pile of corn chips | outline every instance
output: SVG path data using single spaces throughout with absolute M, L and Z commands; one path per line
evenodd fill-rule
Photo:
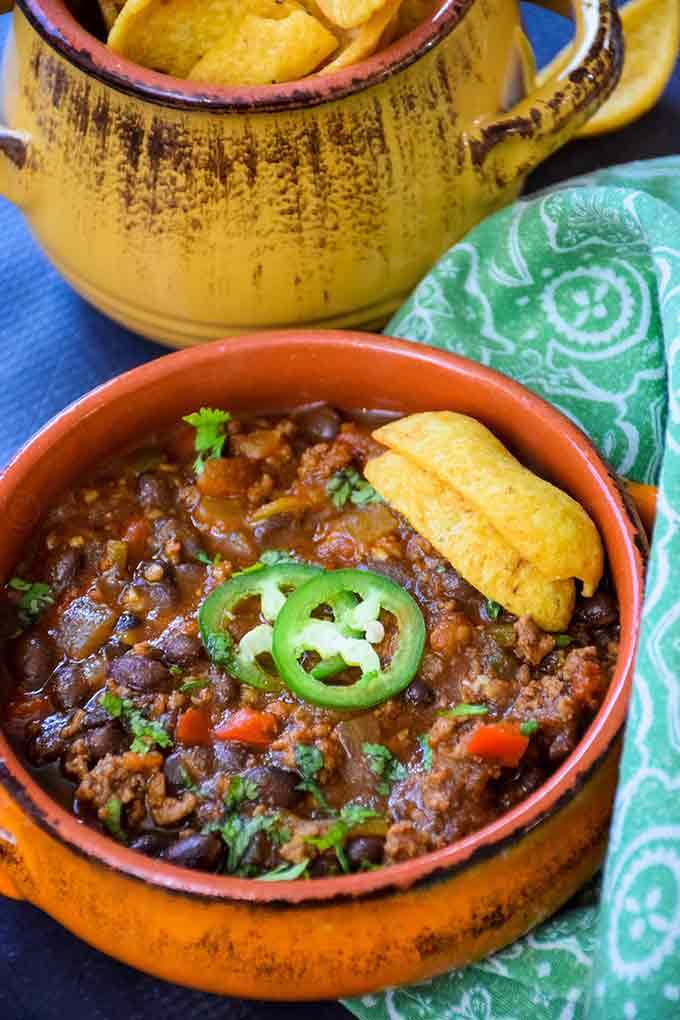
M 361 61 L 405 33 L 437 9 L 434 0 L 98 0 L 108 32 L 108 45 L 117 53 L 147 68 L 181 78 L 218 85 L 261 85 L 298 80 L 313 73 L 330 73 Z
M 382 427 L 372 434 L 389 450 L 366 464 L 365 476 L 382 497 L 405 517 L 464 578 L 486 596 L 518 616 L 529 614 L 544 631 L 562 631 L 568 626 L 575 604 L 575 578 L 580 579 L 585 596 L 593 595 L 602 576 L 604 555 L 599 533 L 583 507 L 562 491 L 525 468 L 484 425 L 472 418 L 451 412 L 433 412 L 412 415 Z

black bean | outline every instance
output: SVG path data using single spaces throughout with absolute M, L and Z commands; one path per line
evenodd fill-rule
M 275 766 L 259 766 L 249 770 L 244 774 L 244 778 L 256 784 L 259 792 L 259 800 L 273 807 L 284 808 L 291 808 L 301 799 L 302 795 L 296 788 L 301 781 L 301 777 L 298 773 Z
M 618 621 L 618 610 L 616 602 L 613 596 L 606 592 L 597 592 L 592 597 L 580 599 L 575 611 L 575 619 L 579 622 L 592 626 L 601 627 L 610 625 Z
M 385 839 L 377 836 L 358 836 L 349 840 L 346 846 L 346 854 L 350 865 L 356 868 L 360 867 L 363 861 L 372 864 L 380 864 L 383 859 Z
M 56 761 L 62 754 L 65 749 L 65 741 L 60 735 L 67 721 L 65 716 L 61 714 L 53 714 L 42 720 L 29 731 L 28 756 L 34 764 L 40 765 Z
M 38 633 L 25 633 L 13 644 L 11 662 L 13 672 L 17 681 L 25 691 L 35 691 L 43 687 L 49 678 L 52 670 L 52 655 L 48 646 L 44 639 Z
M 164 664 L 150 657 L 129 652 L 121 657 L 113 660 L 109 667 L 109 674 L 116 683 L 138 692 L 144 692 L 164 690 L 169 689 L 171 676 Z
M 89 683 L 83 672 L 82 666 L 76 663 L 66 662 L 59 666 L 55 671 L 52 677 L 51 684 L 55 702 L 59 708 L 66 710 L 76 707 L 84 701 L 90 690 Z
M 373 572 L 388 578 L 409 591 L 413 591 L 414 585 L 414 580 L 412 575 L 408 569 L 395 560 L 389 560 L 383 561 L 377 560 L 368 560 L 367 568 Z
M 183 667 L 192 666 L 204 653 L 204 648 L 202 642 L 198 637 L 176 632 L 164 632 L 157 643 L 166 663 Z
M 405 701 L 412 706 L 427 706 L 433 704 L 436 699 L 436 692 L 429 686 L 425 682 L 422 678 L 416 677 L 406 689 L 403 696 Z
M 240 862 L 240 868 L 246 874 L 254 874 L 269 870 L 272 847 L 269 838 L 265 832 L 259 831 L 252 837 L 244 854 Z
M 175 797 L 186 791 L 187 787 L 186 777 L 188 776 L 191 781 L 191 774 L 188 770 L 185 763 L 183 752 L 174 752 L 165 759 L 163 770 L 166 782 L 166 795 Z
M 125 733 L 117 722 L 110 721 L 103 725 L 86 731 L 86 738 L 88 753 L 91 759 L 97 761 L 109 754 L 118 755 L 124 750 L 128 742 Z
M 329 850 L 314 858 L 309 865 L 309 872 L 312 878 L 317 878 L 340 874 L 340 864 L 334 851 Z
M 173 517 L 161 518 L 154 522 L 154 546 L 161 555 L 169 541 L 178 541 L 181 545 L 181 556 L 183 560 L 192 559 L 196 560 L 204 551 L 199 532 L 190 525 L 182 523 Z
M 312 442 L 332 442 L 336 437 L 341 427 L 341 418 L 337 411 L 328 405 L 320 405 L 305 409 L 296 414 L 294 419 L 301 429 L 305 437 Z
M 115 628 L 115 632 L 124 632 L 138 628 L 143 622 L 142 618 L 131 612 L 124 612 L 118 619 Z
M 171 501 L 171 493 L 170 488 L 167 482 L 163 477 L 150 473 L 144 473 L 139 476 L 137 484 L 137 495 L 140 502 L 147 509 L 151 508 L 166 507 Z
M 222 854 L 223 843 L 215 834 L 198 834 L 179 839 L 165 850 L 162 855 L 165 860 L 179 866 L 203 870 L 214 870 L 217 865 Z
M 74 583 L 80 570 L 84 564 L 85 558 L 82 548 L 68 547 L 60 552 L 50 567 L 49 576 L 50 584 L 57 594 L 60 594 Z
M 218 770 L 233 774 L 240 771 L 246 767 L 249 755 L 249 752 L 245 745 L 230 741 L 216 741 L 214 745 L 215 764 Z
M 161 855 L 167 848 L 172 837 L 164 834 L 156 833 L 146 833 L 134 839 L 129 845 L 130 849 L 136 850 L 148 856 L 157 857 Z
M 107 661 L 111 661 L 127 653 L 130 648 L 130 644 L 115 638 L 108 641 L 103 648 L 104 655 Z

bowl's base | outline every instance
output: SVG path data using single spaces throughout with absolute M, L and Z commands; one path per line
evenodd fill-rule
M 178 349 L 196 346 L 229 336 L 242 335 L 252 330 L 305 329 L 358 329 L 380 332 L 392 315 L 404 302 L 409 294 L 404 292 L 372 305 L 342 314 L 312 321 L 257 323 L 244 322 L 236 323 L 187 319 L 183 321 L 174 315 L 166 315 L 160 310 L 151 310 L 128 302 L 91 284 L 69 268 L 58 258 L 48 252 L 51 261 L 60 274 L 80 296 L 108 317 L 133 332 L 168 347 Z

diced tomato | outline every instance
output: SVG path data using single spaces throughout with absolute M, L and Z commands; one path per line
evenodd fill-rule
M 143 517 L 135 517 L 130 520 L 121 539 L 128 545 L 128 561 L 131 565 L 135 565 L 145 558 L 147 544 L 151 536 L 151 530 L 149 522 Z
M 496 761 L 505 766 L 512 767 L 517 766 L 525 752 L 529 743 L 529 738 L 521 734 L 519 726 L 512 723 L 501 722 L 483 725 L 476 729 L 468 743 L 467 749 L 470 753 L 483 758 Z
M 234 497 L 244 494 L 254 482 L 257 476 L 257 472 L 253 464 L 244 457 L 213 458 L 206 461 L 203 472 L 197 480 L 197 486 L 203 495 L 211 497 Z
M 270 744 L 276 735 L 278 726 L 276 718 L 270 714 L 247 708 L 242 708 L 231 715 L 214 730 L 215 737 L 220 740 L 235 740 L 255 747 L 264 748 Z
M 176 730 L 177 741 L 183 744 L 190 745 L 211 746 L 210 718 L 208 712 L 198 708 L 190 707 L 180 717 Z

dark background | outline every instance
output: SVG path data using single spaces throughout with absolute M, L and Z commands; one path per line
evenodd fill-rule
M 32 244 L 20 215 L 0 198 L 0 423 L 0 465 L 4 464 L 20 444 L 57 411 L 89 389 L 124 370 L 164 353 L 163 349 L 128 333 L 104 318 L 73 294 Z M 338 1003 L 280 1004 L 223 999 L 190 991 L 149 978 L 90 949 L 31 906 L 0 898 L 0 1020 L 165 1020 L 349 1020 L 349 1013 Z M 530 179 L 527 190 L 537 190 L 564 179 L 612 164 L 674 153 L 680 150 L 680 64 L 657 107 L 636 124 L 611 136 L 571 144 L 548 161 Z M 568 25 L 556 16 L 527 7 L 527 24 L 541 64 L 548 60 L 569 37 Z M 8 18 L 0 17 L 0 46 L 6 30 Z

